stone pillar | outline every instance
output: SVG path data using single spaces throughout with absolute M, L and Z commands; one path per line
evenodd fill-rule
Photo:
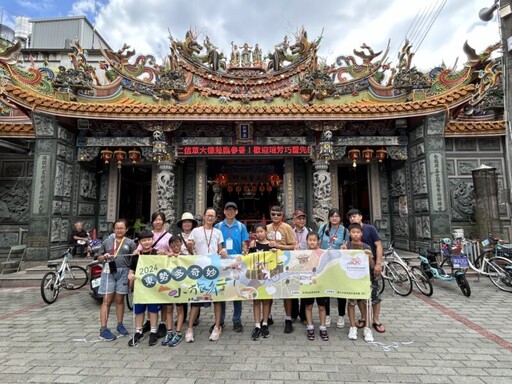
M 172 224 L 176 223 L 175 202 L 175 189 L 174 160 L 161 160 L 158 164 L 156 179 L 157 187 L 158 210 L 164 212 L 168 221 Z
M 329 162 L 325 159 L 318 159 L 314 161 L 313 186 L 313 218 L 317 226 L 320 226 L 328 221 L 328 212 L 331 207 L 331 176 L 328 170 Z
M 54 117 L 43 115 L 34 115 L 35 137 L 36 142 L 34 160 L 33 181 L 31 193 L 30 216 L 27 239 L 27 261 L 45 260 L 58 256 L 67 245 L 69 240 L 70 222 L 70 213 L 76 210 L 72 206 L 73 173 L 74 169 L 73 164 L 75 158 L 73 147 L 74 136 L 68 131 L 58 125 Z
M 284 208 L 287 216 L 291 216 L 295 209 L 296 197 L 295 199 L 294 176 L 294 162 L 293 158 L 284 158 L 284 166 L 283 183 L 279 186 L 278 190 L 278 202 L 282 205 L 284 201 Z
M 202 158 L 196 158 L 196 172 L 195 176 L 196 186 L 195 185 L 196 199 L 195 214 L 202 216 L 206 208 L 207 190 L 206 181 L 207 177 L 206 164 L 206 159 Z
M 451 212 L 446 168 L 445 135 L 445 112 L 425 118 L 425 151 L 427 170 L 427 183 L 429 194 L 431 240 L 432 239 L 436 240 L 445 237 L 451 233 L 450 210 Z

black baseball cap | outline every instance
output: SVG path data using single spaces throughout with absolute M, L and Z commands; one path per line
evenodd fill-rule
M 238 210 L 237 205 L 236 203 L 232 202 L 227 202 L 225 205 L 224 210 L 228 209 L 229 208 L 235 208 L 233 209 Z

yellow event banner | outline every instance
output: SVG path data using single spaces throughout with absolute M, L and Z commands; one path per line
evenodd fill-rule
M 309 250 L 307 251 L 273 251 L 253 253 L 246 255 L 236 255 L 223 259 L 217 255 L 202 256 L 198 255 L 173 257 L 141 255 L 138 261 L 134 294 L 134 304 L 202 302 L 294 298 L 334 297 L 358 299 L 370 299 L 369 259 L 367 254 L 360 250 Z

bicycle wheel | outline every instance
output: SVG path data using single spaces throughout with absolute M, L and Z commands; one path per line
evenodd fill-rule
M 489 273 L 489 277 L 493 284 L 501 290 L 503 291 L 512 293 L 512 261 L 503 257 L 498 256 L 490 258 L 487 262 L 485 272 Z
M 55 272 L 50 271 L 45 274 L 42 279 L 41 284 L 41 295 L 44 301 L 48 304 L 52 304 L 57 300 L 60 288 L 57 283 L 59 278 Z
M 133 289 L 130 289 L 129 287 L 128 292 L 126 295 L 126 304 L 127 308 L 131 311 L 133 310 Z
M 87 272 L 83 267 L 79 266 L 70 266 L 69 269 L 65 271 L 63 281 L 63 288 L 70 290 L 76 290 L 82 288 L 88 281 L 88 276 Z
M 433 287 L 431 282 L 427 275 L 419 268 L 414 265 L 411 269 L 411 277 L 414 284 L 418 289 L 422 293 L 427 296 L 431 296 L 433 293 Z
M 412 290 L 412 283 L 411 278 L 408 273 L 405 267 L 399 263 L 395 261 L 390 261 L 386 267 L 385 274 L 389 284 L 396 293 L 402 296 L 406 296 L 410 294 Z
M 471 290 L 468 282 L 466 278 L 465 273 L 460 273 L 455 276 L 458 285 L 461 290 L 462 293 L 468 298 L 471 294 Z

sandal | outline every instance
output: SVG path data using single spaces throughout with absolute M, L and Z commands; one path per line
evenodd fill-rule
M 373 323 L 373 326 L 378 333 L 385 333 L 385 327 L 381 324 L 383 323 Z
M 360 329 L 364 328 L 366 325 L 366 320 L 364 319 L 358 319 L 356 325 L 357 328 Z

